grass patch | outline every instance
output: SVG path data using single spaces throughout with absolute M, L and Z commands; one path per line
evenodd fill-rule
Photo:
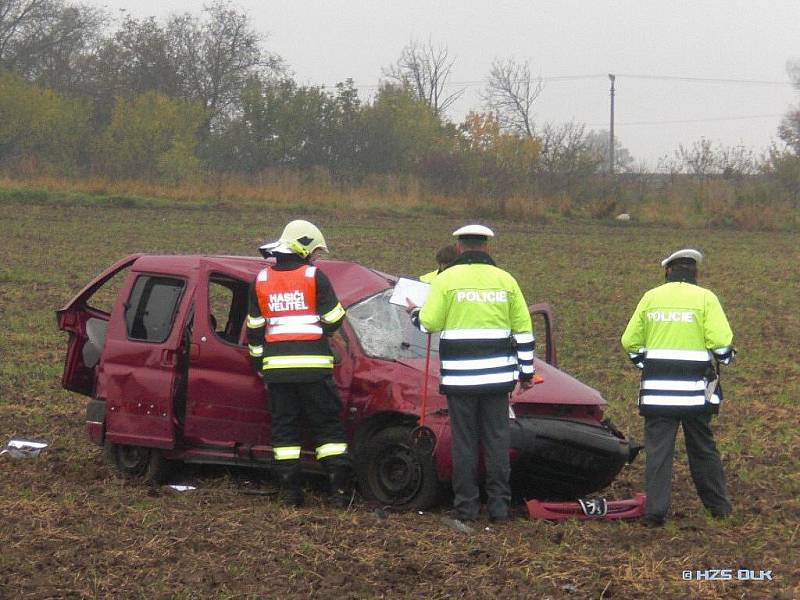
M 434 268 L 434 253 L 466 219 L 443 203 L 420 201 L 412 211 L 378 206 L 378 197 L 340 195 L 322 205 L 314 195 L 264 194 L 241 202 L 204 196 L 172 200 L 100 186 L 94 190 L 4 191 L 0 198 L 0 303 L 5 331 L 0 338 L 0 418 L 4 436 L 34 436 L 52 444 L 40 459 L 23 461 L 0 457 L 0 537 L 5 543 L 0 564 L 0 597 L 158 597 L 305 598 L 332 595 L 357 598 L 531 597 L 622 598 L 800 598 L 800 490 L 797 413 L 800 319 L 791 278 L 800 259 L 795 235 L 580 222 L 508 205 L 514 216 L 488 220 L 497 234 L 491 253 L 500 265 L 515 274 L 529 302 L 548 301 L 554 307 L 561 368 L 602 393 L 609 402 L 607 413 L 629 436 L 642 440 L 642 423 L 634 408 L 638 377 L 619 346 L 619 337 L 641 294 L 661 281 L 660 259 L 682 244 L 700 245 L 707 253 L 700 280 L 720 296 L 736 333 L 737 363 L 723 372 L 726 402 L 714 424 L 736 513 L 725 524 L 707 520 L 690 480 L 682 442 L 676 454 L 671 524 L 663 530 L 647 530 L 630 523 L 541 523 L 524 520 L 467 536 L 442 526 L 439 512 L 390 515 L 380 520 L 363 504 L 348 513 L 335 512 L 312 492 L 307 509 L 286 510 L 271 496 L 244 496 L 223 472 L 189 472 L 201 489 L 182 495 L 117 478 L 103 462 L 101 449 L 90 445 L 83 428 L 86 399 L 59 388 L 65 336 L 56 330 L 53 312 L 102 269 L 133 251 L 256 255 L 257 244 L 278 236 L 288 218 L 309 218 L 321 227 L 334 257 L 355 260 L 389 273 L 421 274 Z M 739 568 L 774 570 L 773 582 L 688 582 L 681 579 L 682 569 Z M 642 459 L 624 469 L 607 493 L 623 495 L 643 488 Z

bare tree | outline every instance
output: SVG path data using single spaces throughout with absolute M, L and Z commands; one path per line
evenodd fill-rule
M 16 72 L 29 79 L 59 88 L 69 87 L 79 57 L 98 36 L 105 19 L 102 11 L 87 6 L 67 4 L 61 0 L 0 0 L 0 69 Z
M 534 137 L 534 128 L 532 107 L 535 101 L 543 90 L 543 84 L 541 78 L 534 79 L 531 74 L 529 62 L 519 63 L 513 57 L 505 60 L 495 59 L 492 64 L 483 98 L 487 108 L 496 114 L 503 128 L 528 137 Z
M 463 89 L 447 94 L 447 81 L 450 76 L 455 62 L 455 58 L 451 58 L 446 47 L 437 47 L 429 40 L 426 46 L 413 41 L 403 48 L 401 55 L 395 64 L 382 71 L 386 77 L 411 86 L 419 100 L 426 103 L 436 115 L 441 115 L 464 93 Z
M 720 146 L 716 153 L 716 164 L 717 168 L 723 177 L 727 179 L 740 179 L 757 173 L 761 167 L 761 164 L 751 149 L 740 144 L 735 146 L 725 147 Z
M 261 72 L 278 70 L 282 64 L 279 58 L 264 51 L 262 47 L 263 37 L 253 29 L 247 14 L 239 11 L 227 0 L 218 0 L 213 4 L 204 8 L 206 19 L 200 19 L 188 14 L 173 17 L 167 25 L 167 35 L 170 40 L 181 96 L 200 103 L 206 109 L 210 119 L 221 113 L 233 108 L 238 101 L 239 93 L 249 78 Z
M 787 113 L 782 120 L 778 130 L 779 136 L 796 155 L 800 157 L 800 108 L 793 106 Z M 786 66 L 789 76 L 795 88 L 800 90 L 800 60 L 789 60 Z
M 610 136 L 608 130 L 590 130 L 586 135 L 586 140 L 587 150 L 595 156 L 600 163 L 598 166 L 598 172 L 603 173 L 607 173 L 609 169 L 609 163 L 607 159 L 609 155 Z M 620 173 L 629 171 L 634 164 L 634 159 L 629 150 L 623 146 L 618 137 L 615 137 L 614 141 L 615 159 L 615 170 Z
M 596 171 L 605 158 L 597 154 L 590 145 L 585 132 L 585 124 L 572 122 L 559 125 L 546 123 L 542 129 L 540 136 L 542 146 L 540 154 L 540 167 L 543 172 L 552 175 L 572 177 L 590 175 Z
M 716 161 L 712 147 L 712 142 L 704 137 L 695 142 L 688 148 L 680 144 L 678 149 L 675 153 L 676 158 L 679 162 L 685 172 L 696 177 L 701 180 L 704 179 L 716 169 Z

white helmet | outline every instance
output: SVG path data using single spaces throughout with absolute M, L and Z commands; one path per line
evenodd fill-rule
M 325 240 L 321 232 L 316 226 L 309 222 L 304 220 L 293 220 L 286 225 L 277 243 L 283 247 L 303 258 L 307 257 L 318 248 L 328 252 Z

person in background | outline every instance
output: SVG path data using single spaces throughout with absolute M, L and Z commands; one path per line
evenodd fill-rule
M 458 255 L 455 245 L 448 245 L 439 249 L 436 254 L 436 261 L 438 265 L 438 269 L 422 275 L 418 279 L 424 283 L 431 283 L 435 277 L 444 271 L 449 265 L 455 261 Z
M 457 519 L 473 522 L 479 516 L 480 504 L 478 477 L 479 448 L 483 448 L 486 477 L 487 509 L 491 520 L 497 522 L 509 520 L 510 488 L 510 449 L 509 394 L 519 382 L 524 389 L 532 388 L 534 373 L 534 338 L 527 304 L 516 280 L 507 272 L 497 267 L 487 251 L 488 240 L 495 234 L 484 225 L 467 225 L 456 230 L 458 257 L 449 267 L 434 278 L 422 309 L 409 305 L 412 322 L 426 332 L 441 332 L 439 349 L 441 362 L 440 391 L 447 396 L 448 410 L 451 425 L 454 503 Z
M 646 486 L 647 496 L 643 524 L 648 527 L 658 527 L 664 524 L 670 504 L 673 454 L 678 426 L 682 426 L 691 475 L 702 502 L 714 518 L 723 518 L 731 513 L 731 505 L 726 492 L 723 468 L 710 426 L 711 416 L 718 413 L 723 394 L 719 381 L 719 364 L 729 364 L 736 353 L 732 345 L 733 334 L 718 298 L 710 291 L 697 285 L 697 266 L 704 256 L 696 249 L 681 249 L 660 262 L 665 269 L 665 283 L 645 293 L 635 310 L 620 340 L 631 360 L 642 372 L 638 403 L 640 415 L 645 418 Z
M 304 504 L 300 466 L 302 440 L 301 425 L 304 418 L 310 427 L 316 446 L 316 456 L 329 474 L 333 502 L 340 507 L 346 507 L 350 500 L 352 469 L 344 429 L 339 417 L 342 405 L 332 377 L 334 360 L 327 337 L 340 327 L 345 315 L 328 278 L 311 263 L 318 254 L 329 251 L 320 230 L 308 221 L 296 220 L 287 224 L 278 241 L 261 247 L 262 256 L 275 256 L 276 263 L 262 269 L 251 287 L 247 328 L 249 350 L 254 366 L 265 382 L 271 415 L 271 441 L 281 483 L 284 502 L 294 507 Z

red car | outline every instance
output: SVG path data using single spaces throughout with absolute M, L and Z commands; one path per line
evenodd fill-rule
M 273 461 L 270 439 L 270 421 L 263 384 L 251 367 L 245 340 L 248 286 L 265 263 L 262 259 L 230 256 L 170 256 L 132 255 L 107 268 L 57 313 L 59 329 L 70 333 L 62 384 L 66 389 L 88 396 L 87 431 L 92 441 L 105 447 L 108 456 L 121 471 L 162 481 L 175 463 L 211 463 L 269 468 Z M 418 424 L 426 347 L 426 336 L 413 327 L 404 309 L 387 302 L 397 278 L 352 262 L 330 260 L 316 263 L 330 279 L 348 317 L 331 342 L 337 360 L 334 375 L 344 406 L 342 415 L 354 454 L 360 490 L 366 497 L 386 505 L 420 509 L 434 505 L 451 476 L 450 434 L 446 399 L 438 393 L 438 339 L 432 343 L 425 424 L 434 431 L 437 442 L 433 453 L 421 452 L 410 443 L 410 431 Z M 544 324 L 545 358 L 536 362 L 538 384 L 528 391 L 517 391 L 510 397 L 512 484 L 518 497 L 547 499 L 574 498 L 605 488 L 636 452 L 621 433 L 603 420 L 604 398 L 596 391 L 557 369 L 551 314 L 548 305 L 534 305 L 531 313 Z M 94 298 L 116 294 L 110 314 L 93 306 Z M 310 443 L 303 456 L 308 469 L 317 468 Z

